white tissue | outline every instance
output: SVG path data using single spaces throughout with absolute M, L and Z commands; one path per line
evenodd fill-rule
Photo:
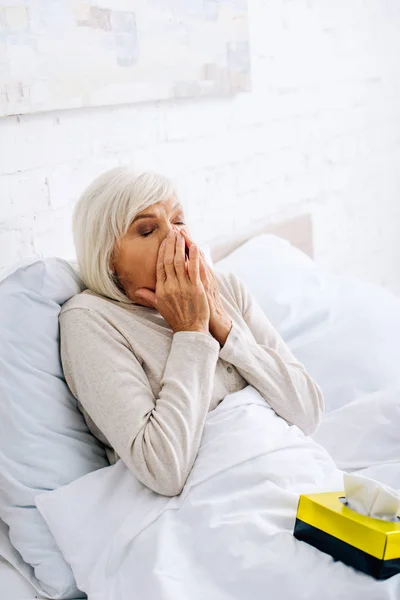
M 352 473 L 344 473 L 344 486 L 346 501 L 349 507 L 356 512 L 377 519 L 388 521 L 396 521 L 396 517 L 400 510 L 400 494 L 395 490 L 374 480 L 358 474 Z

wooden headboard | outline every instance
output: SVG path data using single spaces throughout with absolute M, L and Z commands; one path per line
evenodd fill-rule
M 289 220 L 278 222 L 272 225 L 271 221 L 254 227 L 247 231 L 233 237 L 226 237 L 216 241 L 209 242 L 213 262 L 215 263 L 229 254 L 248 240 L 258 235 L 264 234 L 271 234 L 286 239 L 294 246 L 312 258 L 314 255 L 312 218 L 310 214 L 304 214 Z

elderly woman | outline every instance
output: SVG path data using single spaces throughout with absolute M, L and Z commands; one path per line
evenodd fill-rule
M 289 423 L 296 425 L 308 436 L 317 430 L 323 411 L 323 399 L 320 389 L 289 350 L 242 281 L 233 274 L 214 273 L 191 236 L 185 220 L 184 211 L 170 180 L 151 171 L 136 175 L 128 166 L 109 170 L 93 181 L 80 198 L 74 212 L 74 238 L 81 277 L 88 288 L 65 303 L 60 314 L 61 356 L 66 380 L 93 434 L 104 444 L 111 464 L 120 457 L 139 481 L 160 494 L 172 496 L 180 493 L 195 461 L 208 411 L 216 408 L 226 395 L 240 390 L 249 384 L 256 388 L 268 404 Z

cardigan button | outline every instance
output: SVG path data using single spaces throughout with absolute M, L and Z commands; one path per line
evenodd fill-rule
M 228 366 L 227 369 L 228 372 L 231 373 L 232 373 L 233 370 L 231 366 Z

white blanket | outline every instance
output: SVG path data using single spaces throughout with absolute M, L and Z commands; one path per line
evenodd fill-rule
M 185 488 L 179 497 L 169 498 L 157 495 L 135 480 L 122 462 L 85 476 L 65 487 L 37 496 L 37 503 L 75 575 L 79 587 L 93 600 L 262 600 L 269 598 L 284 600 L 313 600 L 347 598 L 354 600 L 396 599 L 400 598 L 400 575 L 381 583 L 333 559 L 328 555 L 294 538 L 293 531 L 299 494 L 303 493 L 343 489 L 343 475 L 324 448 L 276 415 L 252 386 L 227 396 L 208 416 L 199 453 Z

